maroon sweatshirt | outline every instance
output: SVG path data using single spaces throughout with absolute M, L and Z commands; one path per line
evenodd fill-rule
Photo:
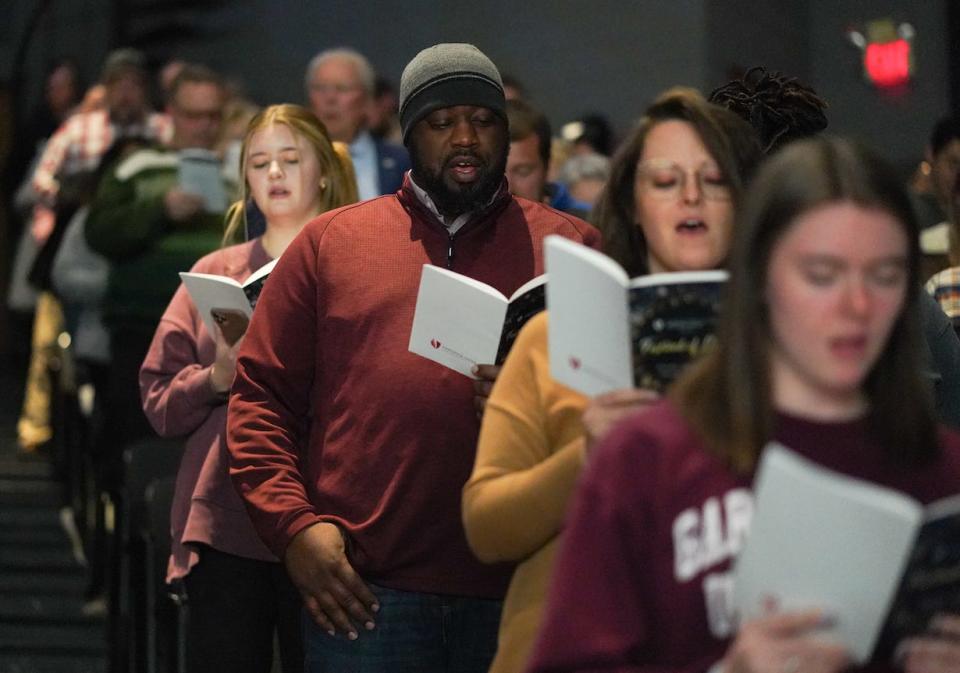
M 555 233 L 597 248 L 600 234 L 584 221 L 504 192 L 452 237 L 405 184 L 400 192 L 325 213 L 311 222 L 285 252 L 265 287 L 242 347 L 229 407 L 228 436 L 232 477 L 264 542 L 281 558 L 289 541 L 304 528 L 320 520 L 338 524 L 347 533 L 349 560 L 365 580 L 403 590 L 483 597 L 502 597 L 511 568 L 483 565 L 469 551 L 460 519 L 460 493 L 472 469 L 479 426 L 470 379 L 407 351 L 422 266 L 428 262 L 486 282 L 507 295 L 543 270 L 542 239 Z
M 739 552 L 750 523 L 752 503 L 750 479 L 736 476 L 707 451 L 669 400 L 621 424 L 596 449 L 573 504 L 551 586 L 545 621 L 529 670 L 536 673 L 604 671 L 658 673 L 702 673 L 723 657 L 733 637 L 731 560 Z M 882 457 L 880 447 L 869 439 L 866 422 L 820 423 L 779 414 L 774 439 L 829 469 L 906 492 L 924 503 L 960 492 L 960 436 L 951 431 L 941 431 L 942 456 L 927 468 L 907 470 L 892 467 Z

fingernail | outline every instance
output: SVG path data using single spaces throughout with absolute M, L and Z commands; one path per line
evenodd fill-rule
M 372 630 L 376 627 L 373 621 L 367 621 L 364 625 L 367 630 Z
M 331 629 L 326 631 L 327 634 L 332 637 L 335 637 L 336 633 L 335 634 L 335 630 Z
M 372 611 L 377 612 L 379 612 L 381 606 L 377 603 L 372 603 L 370 607 Z
M 471 365 L 471 373 L 476 376 L 479 372 L 479 369 L 477 365 L 473 365 L 472 367 Z
M 356 640 L 358 637 L 358 633 L 352 631 L 348 633 L 348 639 L 352 640 Z

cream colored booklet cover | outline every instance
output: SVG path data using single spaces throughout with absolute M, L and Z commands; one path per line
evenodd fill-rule
M 530 317 L 543 310 L 546 276 L 542 275 L 530 280 L 515 291 L 509 298 L 487 284 L 438 266 L 427 264 L 423 268 L 409 344 L 410 351 L 475 379 L 470 370 L 475 364 L 502 364 L 520 329 Z
M 242 283 L 226 276 L 205 273 L 183 272 L 179 274 L 199 313 L 209 333 L 215 334 L 215 324 L 230 325 L 230 334 L 224 329 L 228 342 L 233 343 L 243 334 L 265 283 L 276 263 L 276 258 L 254 272 Z
M 934 613 L 960 610 L 960 497 L 947 498 L 926 507 L 901 492 L 831 471 L 774 442 L 764 450 L 755 483 L 755 511 L 747 544 L 735 565 L 734 604 L 742 620 L 758 617 L 772 606 L 781 611 L 811 608 L 824 610 L 832 619 L 821 635 L 847 644 L 856 663 L 864 663 L 873 657 L 888 661 L 901 639 L 924 630 Z
M 688 363 L 713 345 L 722 288 L 727 278 L 726 271 L 710 271 L 652 274 L 631 279 L 618 263 L 604 254 L 558 236 L 549 236 L 545 243 L 546 268 L 551 280 L 547 290 L 549 352 L 551 373 L 556 380 L 590 397 L 623 388 L 638 387 L 663 391 Z

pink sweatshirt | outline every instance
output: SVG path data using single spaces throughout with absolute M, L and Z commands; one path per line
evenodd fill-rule
M 224 436 L 226 425 L 226 400 L 211 389 L 208 381 L 209 371 L 215 359 L 215 345 L 185 287 L 181 284 L 161 319 L 140 373 L 140 385 L 144 411 L 153 428 L 162 437 L 185 438 L 184 452 L 178 473 L 171 516 L 172 551 L 167 574 L 168 582 L 186 575 L 199 558 L 191 543 L 202 543 L 224 552 L 251 559 L 270 561 L 277 560 L 257 535 L 242 502 L 229 477 Z M 200 259 L 191 271 L 228 276 L 241 282 L 252 272 L 271 260 L 258 239 L 216 251 Z

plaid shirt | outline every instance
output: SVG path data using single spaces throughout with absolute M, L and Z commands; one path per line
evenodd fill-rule
M 106 109 L 72 115 L 66 120 L 48 141 L 33 176 L 32 182 L 34 189 L 41 193 L 56 194 L 59 186 L 56 176 L 94 170 L 100 159 L 118 137 L 140 136 L 165 143 L 169 141 L 172 134 L 172 124 L 168 115 L 149 112 L 142 123 L 121 128 L 111 122 Z
M 960 316 L 960 267 L 952 267 L 940 271 L 929 279 L 926 284 L 926 291 L 937 300 L 945 314 L 957 323 Z

